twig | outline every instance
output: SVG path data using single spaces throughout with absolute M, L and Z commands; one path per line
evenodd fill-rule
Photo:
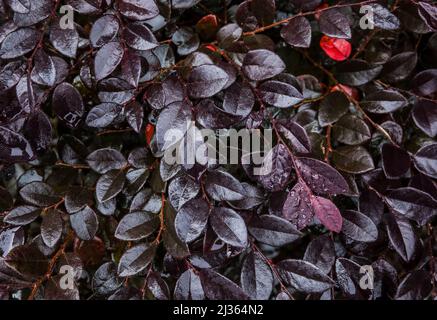
M 161 208 L 159 216 L 160 220 L 160 227 L 157 235 L 154 241 L 152 242 L 155 244 L 159 244 L 161 239 L 162 234 L 165 229 L 164 216 L 165 203 L 166 203 L 165 193 L 162 193 L 161 196 Z
M 324 158 L 325 162 L 329 163 L 329 156 L 332 151 L 333 151 L 331 143 L 331 134 L 332 126 L 330 125 L 328 125 L 326 135 L 326 146 Z
M 301 12 L 297 14 L 292 16 L 273 23 L 269 25 L 259 28 L 255 30 L 243 33 L 244 36 L 248 36 L 253 35 L 257 33 L 263 32 L 277 26 L 287 23 L 292 20 L 298 17 L 313 15 L 317 13 L 321 13 L 321 12 L 333 9 L 337 9 L 346 7 L 361 6 L 367 4 L 376 2 L 378 0 L 369 0 L 358 3 L 351 3 L 339 4 L 324 8 L 317 10 L 305 12 Z
M 341 92 L 345 94 L 348 99 L 363 116 L 372 126 L 383 134 L 393 145 L 398 146 L 398 144 L 393 140 L 388 132 L 382 127 L 371 119 L 365 112 L 360 105 L 358 101 L 348 94 L 342 86 L 338 86 Z M 332 73 L 320 64 L 310 57 L 308 53 L 304 51 L 300 51 L 313 65 L 319 69 L 328 76 L 335 85 L 339 84 L 339 82 Z
M 28 298 L 28 300 L 33 300 L 37 294 L 38 290 L 43 283 L 44 281 L 49 280 L 51 276 L 54 270 L 53 270 L 55 265 L 62 254 L 64 254 L 66 248 L 74 237 L 74 231 L 70 230 L 64 242 L 60 247 L 53 257 L 51 258 L 46 274 L 35 282 L 32 288 L 32 290 Z

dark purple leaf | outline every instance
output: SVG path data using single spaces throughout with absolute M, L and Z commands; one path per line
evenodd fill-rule
M 101 47 L 95 56 L 94 63 L 94 70 L 95 76 L 97 81 L 104 79 L 114 71 L 120 63 L 122 59 L 124 52 L 122 46 L 119 42 L 110 42 Z
M 298 158 L 296 161 L 296 166 L 306 183 L 315 193 L 333 195 L 341 193 L 345 193 L 349 191 L 348 185 L 344 177 L 339 172 L 329 165 L 321 161 L 310 158 Z
M 31 182 L 23 187 L 19 192 L 20 196 L 28 203 L 36 206 L 43 207 L 47 207 L 56 204 L 61 199 L 55 193 L 51 186 L 43 182 Z
M 334 285 L 334 281 L 324 273 L 321 269 L 309 262 L 302 260 L 287 259 L 280 262 L 276 265 L 281 276 L 289 285 L 300 291 L 307 293 L 313 293 L 322 292 L 330 288 Z
M 363 60 L 349 60 L 339 65 L 336 69 L 336 78 L 342 83 L 348 85 L 355 86 L 359 86 L 368 83 L 379 75 L 382 69 L 382 66 L 372 65 L 367 62 Z
M 215 200 L 220 201 L 229 201 L 240 200 L 244 199 L 245 195 L 245 190 L 242 185 L 238 180 L 228 173 L 224 171 L 212 171 L 207 173 L 207 177 L 205 181 L 205 186 L 206 190 L 211 197 Z
M 30 144 L 24 137 L 17 133 L 7 128 L 0 126 L 0 160 L 13 163 L 15 162 L 30 161 L 34 159 L 35 155 Z
M 121 13 L 126 17 L 133 20 L 145 20 L 153 18 L 159 14 L 159 10 L 154 0 L 120 0 L 118 6 L 119 4 L 119 9 Z
M 197 274 L 190 269 L 189 269 L 182 273 L 178 279 L 175 286 L 174 293 L 174 298 L 178 300 L 204 300 L 205 296 L 200 278 Z
M 283 189 L 288 183 L 290 178 L 292 167 L 292 160 L 288 150 L 283 144 L 278 144 L 270 150 L 264 158 L 261 166 L 259 170 L 257 178 L 264 187 L 265 188 L 270 191 L 278 191 Z
M 193 68 L 189 75 L 187 82 L 188 90 L 188 94 L 193 98 L 205 98 L 210 97 L 214 95 L 223 89 L 227 82 L 229 77 L 227 73 L 222 69 L 216 66 L 212 65 L 202 65 L 197 67 Z
M 412 116 L 415 123 L 421 130 L 429 136 L 434 138 L 437 134 L 437 104 L 433 102 L 420 100 L 413 108 L 412 112 Z
M 149 50 L 155 48 L 159 45 L 155 37 L 148 27 L 141 23 L 132 23 L 127 25 L 123 32 L 124 38 L 128 46 L 134 49 L 139 50 Z
M 101 265 L 96 271 L 93 276 L 92 282 L 92 286 L 95 292 L 100 295 L 105 295 L 113 293 L 116 290 L 123 284 L 121 279 L 117 276 L 117 269 L 116 265 L 112 262 L 108 262 Z
M 0 58 L 5 59 L 11 59 L 19 57 L 33 50 L 37 43 L 39 35 L 39 32 L 32 28 L 21 28 L 8 34 L 2 42 L 0 49 Z
M 118 275 L 121 277 L 125 277 L 132 276 L 137 274 L 146 268 L 152 261 L 154 257 L 156 249 L 156 244 L 150 244 L 142 243 L 128 249 L 123 255 L 120 259 L 118 267 Z
M 331 37 L 347 39 L 351 38 L 351 30 L 349 24 L 348 18 L 344 15 L 343 15 L 341 11 L 336 9 L 324 10 L 320 15 L 319 22 L 320 31 L 326 35 Z
M 272 292 L 273 286 L 273 277 L 272 272 L 269 266 L 263 259 L 260 253 L 251 251 L 247 256 L 243 264 L 241 271 L 241 285 L 246 294 L 254 300 L 267 300 L 270 296 Z
M 156 136 L 157 144 L 159 149 L 164 151 L 177 142 L 181 139 L 188 129 L 192 118 L 192 114 L 191 105 L 189 102 L 181 101 L 179 102 L 175 102 L 167 106 L 160 114 L 157 121 L 156 128 Z
M 202 269 L 199 273 L 200 280 L 206 297 L 211 300 L 248 300 L 248 297 L 240 287 L 230 280 L 222 275 L 210 269 Z
M 360 146 L 343 146 L 345 147 L 340 147 L 334 150 L 333 155 L 333 162 L 337 168 L 341 170 L 349 173 L 356 174 L 364 173 L 373 169 L 374 169 L 374 165 L 373 160 L 370 154 L 364 147 Z
M 314 214 L 310 203 L 310 199 L 311 193 L 307 186 L 302 183 L 298 182 L 291 190 L 288 195 L 283 205 L 282 216 L 286 219 L 290 221 L 300 230 L 304 228 L 312 222 Z
M 390 83 L 394 83 L 403 80 L 409 76 L 416 66 L 417 60 L 417 52 L 408 51 L 407 52 L 403 52 L 396 55 L 391 58 L 384 66 L 382 73 L 383 79 Z
M 392 209 L 408 218 L 418 222 L 421 225 L 425 225 L 431 217 L 437 214 L 437 201 L 427 193 L 411 187 L 406 187 L 404 188 L 400 188 L 389 191 L 385 199 L 386 202 Z
M 122 240 L 129 241 L 136 241 L 145 238 L 154 232 L 160 225 L 159 218 L 157 215 L 149 212 L 140 212 L 136 212 L 130 213 L 124 216 L 120 221 L 115 232 L 115 237 Z
M 335 262 L 336 255 L 333 241 L 329 235 L 321 235 L 311 241 L 307 247 L 304 256 L 304 260 L 309 262 L 316 266 L 326 274 L 329 274 Z
M 366 96 L 364 101 L 361 102 L 362 106 L 370 112 L 375 113 L 382 114 L 393 112 L 402 108 L 406 106 L 408 102 L 405 97 L 396 91 L 390 90 L 382 90 L 378 91 L 375 91 Z
M 175 220 L 175 229 L 177 234 L 179 238 L 185 242 L 191 242 L 197 238 L 202 233 L 205 228 L 207 223 L 210 210 L 207 203 L 201 199 L 195 199 L 187 202 L 177 213 Z
M 41 210 L 40 208 L 26 205 L 24 206 L 20 206 L 16 207 L 13 209 L 5 216 L 3 221 L 6 223 L 17 226 L 25 225 L 29 224 L 39 217 Z
M 411 161 L 408 153 L 404 150 L 390 143 L 385 143 L 381 149 L 382 165 L 385 175 L 389 178 L 397 178 L 402 176 L 407 173 L 410 168 Z
M 101 174 L 104 174 L 112 170 L 121 169 L 127 165 L 127 162 L 124 156 L 118 151 L 114 149 L 110 148 L 104 148 L 96 150 L 89 154 L 86 160 L 89 166 L 95 171 Z
M 86 118 L 85 122 L 89 127 L 98 128 L 103 128 L 109 126 L 117 117 L 122 111 L 122 107 L 118 104 L 105 102 L 96 106 L 91 109 Z
M 377 240 L 378 236 L 378 230 L 376 226 L 370 218 L 363 214 L 357 211 L 351 210 L 346 210 L 342 212 L 343 220 L 343 224 L 341 232 L 350 238 L 356 241 L 363 242 L 372 242 Z
M 419 149 L 413 157 L 414 163 L 417 169 L 424 174 L 432 178 L 437 179 L 437 144 L 433 143 L 435 144 L 430 144 L 423 147 Z
M 87 206 L 85 208 L 71 215 L 70 216 L 70 223 L 72 228 L 80 239 L 88 241 L 94 239 L 95 236 L 98 230 L 99 224 L 97 216 L 93 209 Z
M 272 215 L 263 215 L 258 218 L 251 220 L 248 226 L 248 229 L 250 233 L 256 240 L 269 245 L 278 247 L 292 242 L 296 240 L 303 235 L 289 222 L 279 217 Z
M 54 48 L 64 55 L 71 58 L 75 58 L 77 51 L 79 43 L 79 35 L 75 27 L 72 29 L 68 28 L 62 29 L 61 25 L 59 20 L 53 23 L 50 28 L 50 41 Z
M 168 190 L 169 198 L 170 202 L 175 210 L 179 211 L 184 204 L 195 197 L 196 197 L 200 190 L 200 186 L 197 182 L 190 178 L 186 176 L 181 176 L 172 180 L 169 185 Z
M 69 83 L 64 82 L 56 87 L 53 94 L 52 101 L 52 106 L 54 111 L 60 120 L 65 121 L 68 126 L 73 128 L 77 127 L 80 121 L 84 114 L 84 107 L 82 97 L 78 90 Z
M 110 15 L 105 15 L 100 18 L 94 22 L 90 32 L 90 40 L 93 47 L 101 47 L 105 44 L 113 40 L 117 34 L 119 29 L 119 24 L 117 19 L 114 15 L 108 14 Z
M 371 138 L 371 133 L 369 128 L 365 122 L 361 119 L 356 116 L 347 114 L 338 120 L 333 126 L 333 132 L 332 134 L 333 138 L 342 143 L 349 145 L 355 145 L 363 143 Z
M 308 20 L 304 17 L 297 17 L 293 19 L 286 25 L 281 29 L 281 37 L 290 45 L 295 47 L 306 48 L 310 47 L 311 41 L 311 26 Z
M 245 117 L 249 115 L 253 107 L 255 102 L 255 98 L 251 88 L 249 86 L 239 82 L 236 82 L 226 89 L 223 103 L 223 107 L 224 111 L 237 116 Z
M 43 216 L 41 227 L 41 236 L 44 243 L 49 247 L 54 247 L 60 239 L 62 235 L 63 227 L 63 222 L 61 214 L 58 210 L 54 209 L 49 209 Z
M 373 16 L 373 20 L 372 22 L 375 27 L 385 30 L 395 30 L 399 29 L 400 25 L 399 19 L 385 7 L 381 5 L 376 3 L 373 3 L 369 5 L 373 11 L 372 10 Z
M 209 221 L 214 231 L 220 239 L 229 244 L 236 247 L 244 247 L 247 245 L 248 239 L 247 229 L 244 221 L 241 216 L 237 214 L 234 210 L 227 208 L 214 208 L 211 213 Z
M 24 127 L 23 132 L 25 136 L 31 145 L 33 149 L 36 153 L 40 154 L 45 151 L 49 148 L 52 141 L 52 126 L 50 121 L 46 114 L 40 111 L 36 111 L 28 117 Z
M 343 115 L 347 113 L 350 104 L 348 99 L 345 94 L 340 91 L 334 91 L 327 96 L 320 104 L 319 112 L 318 115 L 318 119 L 321 126 L 325 126 L 330 125 L 339 120 Z
M 416 245 L 417 239 L 413 229 L 410 223 L 406 219 L 394 214 L 390 212 L 385 215 L 385 223 L 388 237 L 392 246 L 396 251 L 402 258 L 403 260 L 408 261 L 412 260 L 416 250 Z
M 316 216 L 328 230 L 339 233 L 342 229 L 343 219 L 338 209 L 333 202 L 328 199 L 320 197 L 313 196 L 310 201 L 311 201 L 311 205 L 313 209 Z
M 423 2 L 419 2 L 418 5 L 418 11 L 420 16 L 423 20 L 433 31 L 437 31 L 437 10 L 436 6 L 429 3 Z
M 396 295 L 395 300 L 422 300 L 426 298 L 432 290 L 432 280 L 430 279 L 430 275 L 428 271 L 421 269 L 423 270 L 417 270 L 407 274 L 399 285 Z
M 124 186 L 126 177 L 123 169 L 121 170 L 113 170 L 108 172 L 100 177 L 97 182 L 96 187 L 96 197 L 99 202 L 105 202 L 114 198 L 121 192 Z
M 264 80 L 271 78 L 279 74 L 285 69 L 285 65 L 281 58 L 274 53 L 268 50 L 262 49 L 257 49 L 259 50 L 254 50 L 247 53 L 244 59 L 242 69 L 244 74 L 251 80 L 257 81 Z

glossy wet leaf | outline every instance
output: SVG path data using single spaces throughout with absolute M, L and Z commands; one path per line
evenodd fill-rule
M 120 259 L 118 267 L 118 275 L 121 277 L 133 276 L 133 275 L 137 274 L 143 270 L 151 263 L 153 259 L 155 254 L 156 246 L 152 244 L 141 243 L 128 249 L 123 255 Z
M 281 37 L 290 45 L 295 47 L 308 48 L 311 43 L 311 26 L 308 20 L 304 17 L 297 17 L 293 19 L 281 29 Z
M 64 82 L 57 86 L 54 91 L 52 99 L 52 106 L 54 111 L 58 117 L 65 122 L 68 126 L 73 128 L 77 127 L 83 116 L 85 111 L 82 97 L 78 90 L 75 87 L 68 83 Z
M 28 203 L 36 206 L 43 207 L 47 207 L 55 204 L 59 202 L 60 198 L 55 192 L 51 186 L 43 182 L 31 182 L 23 187 L 19 192 L 20 196 Z
M 96 234 L 98 230 L 99 224 L 97 216 L 94 210 L 87 206 L 85 208 L 71 215 L 70 216 L 70 221 L 72 229 L 73 229 L 78 237 L 83 240 L 92 240 Z
M 11 59 L 19 57 L 31 51 L 36 46 L 39 36 L 39 32 L 32 28 L 27 27 L 25 28 L 21 28 L 8 34 L 2 42 L 0 48 L 0 57 L 3 59 Z
M 351 30 L 349 24 L 348 18 L 344 15 L 343 15 L 341 11 L 334 9 L 323 11 L 320 15 L 319 21 L 319 25 L 320 31 L 326 35 L 331 37 L 343 39 L 347 39 L 351 38 Z
M 241 216 L 237 214 L 234 210 L 226 208 L 214 208 L 210 215 L 209 221 L 213 229 L 220 239 L 229 244 L 236 247 L 246 247 L 248 239 L 247 229 L 244 221 Z
M 286 282 L 297 290 L 307 293 L 316 292 L 322 292 L 328 289 L 334 285 L 334 283 L 332 279 L 323 273 L 321 269 L 309 262 L 302 260 L 287 259 L 280 262 L 276 265 L 281 276 Z
M 296 240 L 303 235 L 289 222 L 279 217 L 272 215 L 262 215 L 261 217 L 253 219 L 248 226 L 248 229 L 251 235 L 257 240 L 263 243 L 273 246 L 281 246 L 292 242 Z
M 240 287 L 230 280 L 224 276 L 211 269 L 204 269 L 200 271 L 199 275 L 205 295 L 208 299 L 213 300 L 246 300 L 249 298 Z
M 336 149 L 333 153 L 333 162 L 337 169 L 350 173 L 358 174 L 366 172 L 374 169 L 374 164 L 371 156 L 365 148 L 361 146 L 344 146 Z
M 222 69 L 216 66 L 212 65 L 202 65 L 197 67 L 196 67 L 191 71 L 187 82 L 188 88 L 188 94 L 193 98 L 205 98 L 210 97 L 214 95 L 223 89 L 226 84 L 228 80 L 228 74 Z
M 158 228 L 160 224 L 159 218 L 155 213 L 145 212 L 140 211 L 130 213 L 124 216 L 120 221 L 115 232 L 115 237 L 122 240 L 129 241 L 134 241 L 139 240 L 145 238 L 154 232 Z
M 431 144 L 423 147 L 417 151 L 413 158 L 415 166 L 419 171 L 428 176 L 435 179 L 437 178 L 437 166 L 436 162 L 437 156 L 437 144 Z
M 342 229 L 343 219 L 340 212 L 333 202 L 328 199 L 321 197 L 317 197 L 315 196 L 310 199 L 312 208 L 313 208 L 315 215 L 326 228 L 331 231 L 339 233 Z
M 272 272 L 270 268 L 267 263 L 263 260 L 262 256 L 257 252 L 251 251 L 247 256 L 243 264 L 241 272 L 241 286 L 248 296 L 255 300 L 267 300 L 270 296 L 272 291 L 273 285 L 273 277 Z
M 282 60 L 274 53 L 270 51 L 262 49 L 259 49 L 248 52 L 245 57 L 243 63 L 243 73 L 250 79 L 256 81 L 265 80 L 271 78 L 280 73 L 286 68 Z
M 207 203 L 201 199 L 194 199 L 189 201 L 185 204 L 182 207 L 177 213 L 175 220 L 175 229 L 177 234 L 180 239 L 187 243 L 192 241 L 199 237 L 205 228 L 207 223 L 210 210 Z
M 372 242 L 377 240 L 378 236 L 378 230 L 376 226 L 370 218 L 363 214 L 357 211 L 351 210 L 342 211 L 343 223 L 341 232 L 350 238 L 357 241 L 362 242 Z

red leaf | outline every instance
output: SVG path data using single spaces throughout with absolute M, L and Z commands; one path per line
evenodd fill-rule
M 315 9 L 316 13 L 314 15 L 317 21 L 318 19 L 319 21 L 320 16 L 322 12 L 321 10 L 326 8 L 330 6 L 327 3 L 323 3 L 321 4 Z
M 145 132 L 146 134 L 146 140 L 148 145 L 150 145 L 152 139 L 154 134 L 155 128 L 155 126 L 154 125 L 149 123 L 150 124 L 147 124 Z
M 201 36 L 206 39 L 211 38 L 217 31 L 218 27 L 218 23 L 217 18 L 215 15 L 211 14 L 200 19 L 196 25 L 196 29 Z
M 320 46 L 328 56 L 332 59 L 336 61 L 343 61 L 347 59 L 350 55 L 352 50 L 351 44 L 347 40 L 343 39 L 334 38 L 324 35 L 320 41 Z
M 357 89 L 355 88 L 350 87 L 346 85 L 340 84 L 333 86 L 330 90 L 330 92 L 336 91 L 340 91 L 357 100 L 359 99 L 359 93 Z
M 311 198 L 311 204 L 316 216 L 327 229 L 334 232 L 340 232 L 342 228 L 343 219 L 338 209 L 333 202 L 328 199 L 321 197 L 315 196 Z

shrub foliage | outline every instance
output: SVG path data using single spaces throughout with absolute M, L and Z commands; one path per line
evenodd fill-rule
M 0 0 L 0 297 L 20 299 L 434 299 L 436 278 L 437 148 L 437 8 L 429 1 L 407 1 L 197 0 Z M 167 164 L 162 157 L 168 146 L 164 135 L 174 128 L 186 132 L 185 122 L 193 121 L 196 129 L 257 129 L 261 136 L 267 128 L 273 130 L 273 146 L 261 167 L 271 164 L 271 173 L 254 175 L 255 164 Z M 372 14 L 369 28 L 360 10 L 365 4 Z M 205 142 L 196 139 L 197 148 Z

